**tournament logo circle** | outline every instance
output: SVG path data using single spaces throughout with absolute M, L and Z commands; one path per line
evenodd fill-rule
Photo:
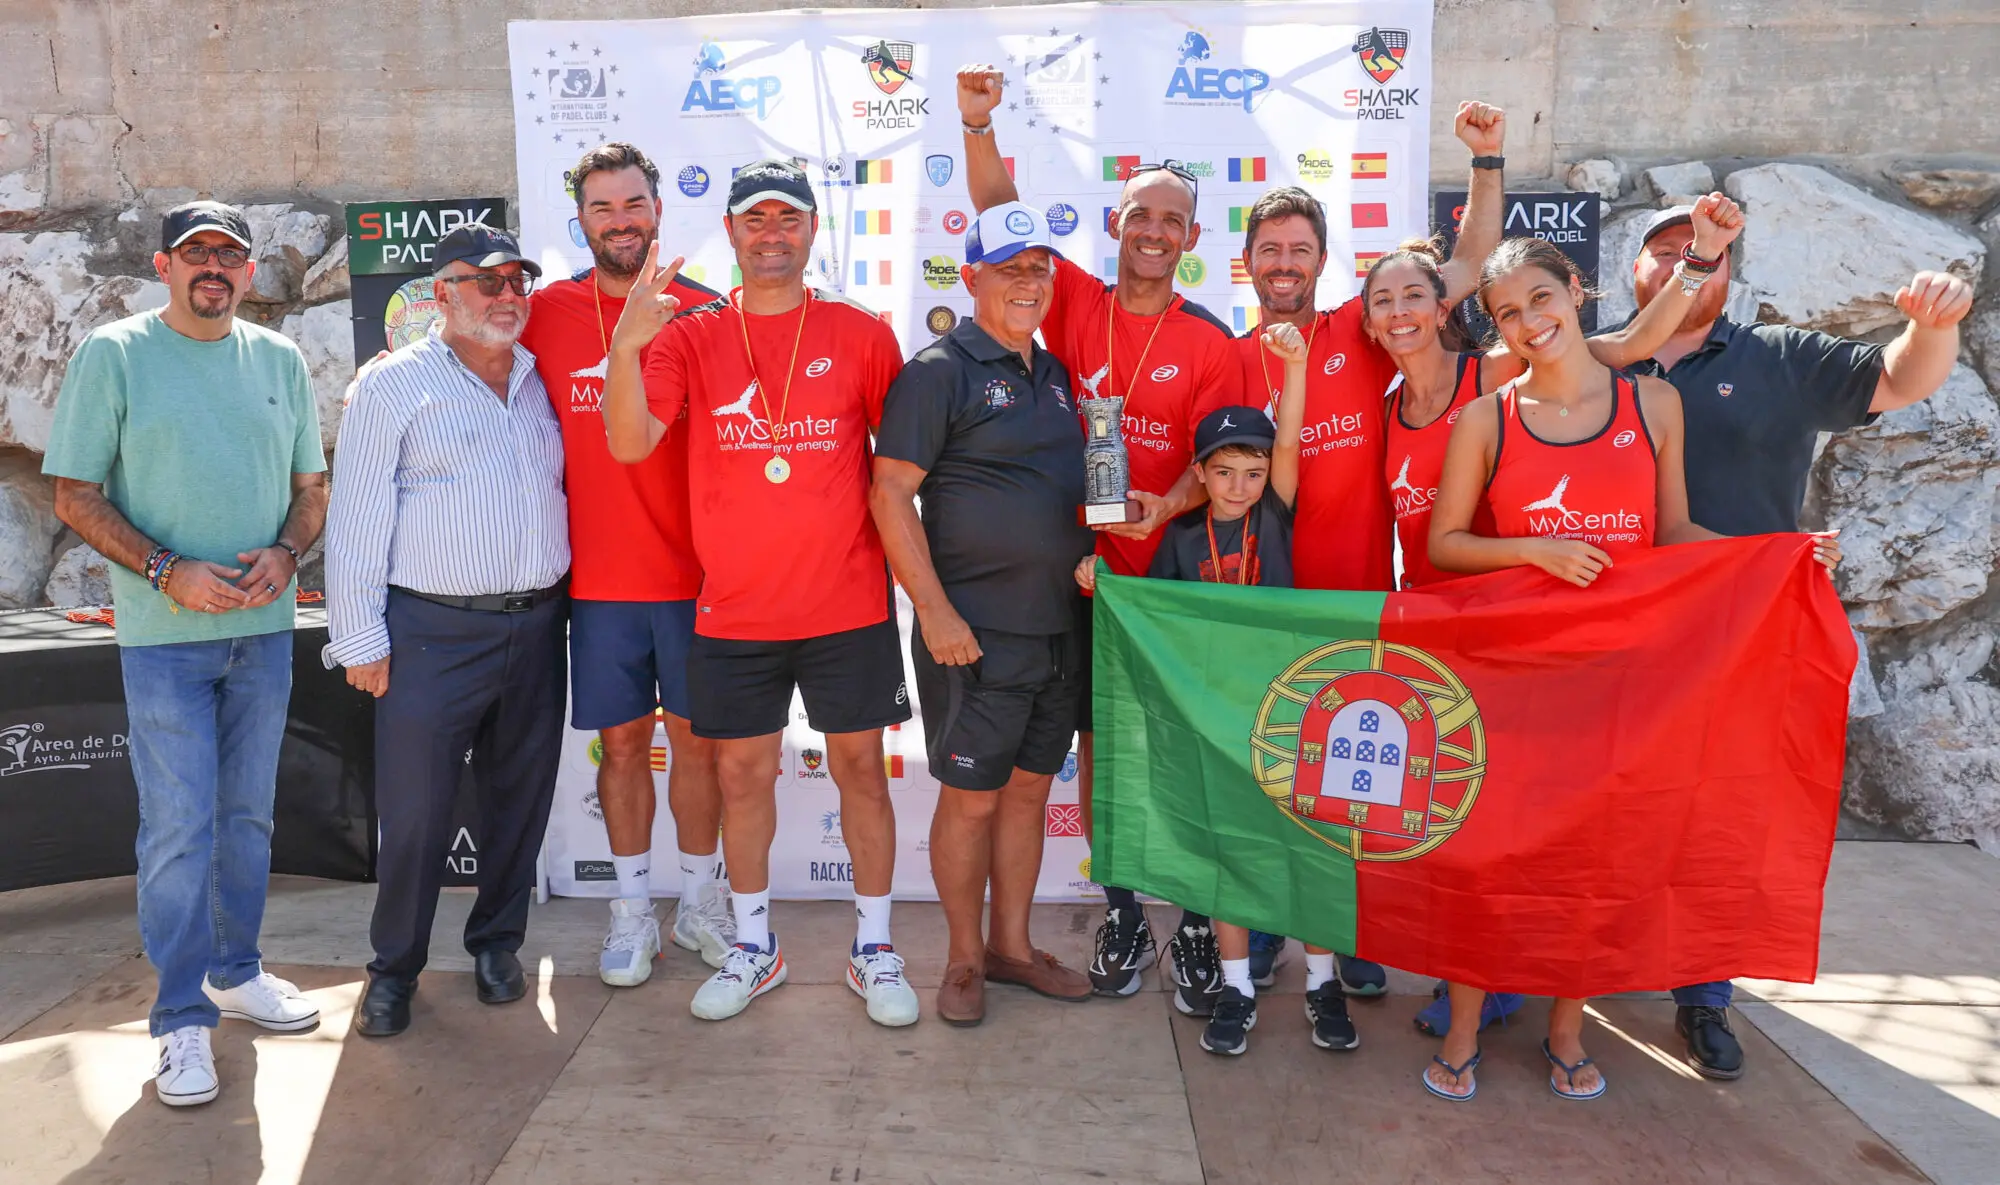
M 1075 231 L 1079 222 L 1079 215 L 1074 207 L 1066 203 L 1058 202 L 1048 207 L 1045 214 L 1051 233 L 1058 236 L 1067 236 Z
M 405 283 L 390 296 L 384 311 L 384 327 L 389 349 L 394 350 L 424 339 L 433 323 L 441 321 L 442 311 L 436 299 L 432 276 L 419 276 Z
M 1311 149 L 1299 154 L 1296 159 L 1300 180 L 1308 182 L 1328 182 L 1333 178 L 1334 170 L 1332 157 L 1328 152 L 1318 149 Z
M 958 322 L 957 314 L 951 309 L 945 306 L 936 306 L 928 311 L 925 321 L 926 327 L 934 337 L 941 337 L 950 332 Z
M 1250 737 L 1252 770 L 1267 799 L 1290 821 L 1321 842 L 1354 859 L 1391 862 L 1415 859 L 1437 848 L 1460 829 L 1474 807 L 1489 759 L 1483 722 L 1471 691 L 1451 669 L 1419 648 L 1375 640 L 1347 640 L 1316 647 L 1289 664 L 1270 683 L 1256 713 Z
M 969 220 L 966 214 L 956 209 L 945 212 L 940 224 L 943 230 L 948 234 L 957 235 L 963 234 L 969 226 Z
M 688 165 L 679 170 L 675 181 L 683 194 L 690 198 L 699 198 L 705 195 L 710 186 L 710 176 L 706 169 L 698 165 Z
M 1199 286 L 1206 278 L 1207 268 L 1203 260 L 1192 254 L 1184 254 L 1179 261 L 1176 271 L 1180 282 L 1188 287 Z

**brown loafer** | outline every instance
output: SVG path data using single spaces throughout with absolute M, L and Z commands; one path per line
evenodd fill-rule
M 948 967 L 937 994 L 936 1010 L 937 1016 L 948 1024 L 959 1027 L 971 1027 L 982 1023 L 984 1012 L 985 980 L 978 968 L 970 964 L 958 963 Z
M 985 978 L 991 982 L 1023 986 L 1045 997 L 1068 1002 L 1080 1002 L 1089 998 L 1094 992 L 1088 976 L 1064 966 L 1052 955 L 1037 948 L 1029 961 L 1010 960 L 987 948 Z

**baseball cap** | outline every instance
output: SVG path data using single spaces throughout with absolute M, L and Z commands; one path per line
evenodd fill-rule
M 441 272 L 450 262 L 465 261 L 477 267 L 493 267 L 510 262 L 519 262 L 528 275 L 538 278 L 543 274 L 540 266 L 522 253 L 517 240 L 505 231 L 476 221 L 458 226 L 440 239 L 433 252 L 433 273 Z
M 237 207 L 215 201 L 201 200 L 182 204 L 165 212 L 162 219 L 162 250 L 171 251 L 196 233 L 210 230 L 220 232 L 247 249 L 252 247 L 251 230 L 245 214 Z
M 806 171 L 788 160 L 767 158 L 752 163 L 737 171 L 731 180 L 726 209 L 730 215 L 740 215 L 765 200 L 777 200 L 802 211 L 816 213 L 816 200 Z
M 1656 212 L 1645 226 L 1640 243 L 1642 247 L 1659 233 L 1674 226 L 1691 224 L 1694 207 L 1690 205 L 1679 205 Z
M 1195 435 L 1195 460 L 1198 464 L 1220 448 L 1231 445 L 1243 445 L 1270 450 L 1274 445 L 1275 427 L 1262 409 L 1245 405 L 1222 407 L 1208 414 L 1198 425 Z
M 967 231 L 964 240 L 965 262 L 969 264 L 999 263 L 1028 248 L 1037 247 L 1045 248 L 1057 255 L 1045 217 L 1041 212 L 1023 202 L 1013 201 L 992 207 L 979 214 Z

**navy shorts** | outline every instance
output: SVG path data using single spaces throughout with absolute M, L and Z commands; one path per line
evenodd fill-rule
M 569 638 L 572 691 L 572 728 L 596 731 L 652 716 L 657 707 L 684 719 L 691 716 L 686 671 L 693 630 L 695 601 L 641 602 L 576 600 L 572 600 Z
M 1022 635 L 971 627 L 983 656 L 967 666 L 947 666 L 937 663 L 925 645 L 920 624 L 913 632 L 910 648 L 931 773 L 944 785 L 975 792 L 1003 789 L 1017 768 L 1035 774 L 1054 775 L 1062 768 L 1076 733 L 1083 689 L 1082 654 L 1077 635 Z
M 778 641 L 737 640 L 695 636 L 691 650 L 689 678 L 697 709 L 690 722 L 695 736 L 712 739 L 742 739 L 783 731 L 789 721 L 794 687 L 800 692 L 811 728 L 829 734 L 868 731 L 907 721 L 912 716 L 894 617 L 880 623 L 813 638 Z

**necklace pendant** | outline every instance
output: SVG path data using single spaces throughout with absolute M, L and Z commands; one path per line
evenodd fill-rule
M 771 484 L 781 484 L 788 480 L 791 473 L 791 465 L 782 457 L 774 455 L 767 462 L 764 467 L 764 475 Z
M 1565 407 L 1559 407 L 1558 412 L 1559 417 L 1567 417 L 1570 413 L 1569 407 L 1563 406 Z

